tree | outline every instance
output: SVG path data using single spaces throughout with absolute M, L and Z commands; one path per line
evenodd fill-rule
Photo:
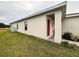
M 3 23 L 0 23 L 0 28 L 6 28 L 10 26 Z

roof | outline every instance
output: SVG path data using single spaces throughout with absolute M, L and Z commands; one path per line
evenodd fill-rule
M 78 17 L 79 15 L 79 13 L 74 13 L 70 14 L 68 14 L 67 13 L 66 18 L 74 17 Z
M 49 11 L 54 10 L 66 5 L 67 4 L 66 0 L 65 2 L 63 2 L 54 6 L 48 8 L 37 12 L 28 16 L 27 17 L 17 21 L 15 21 L 11 23 L 10 24 L 18 22 L 24 20 L 28 18 L 30 18 L 34 16 L 36 16 Z

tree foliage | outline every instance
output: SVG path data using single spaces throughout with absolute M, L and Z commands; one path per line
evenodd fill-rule
M 0 23 L 0 28 L 6 28 L 10 26 L 3 23 Z

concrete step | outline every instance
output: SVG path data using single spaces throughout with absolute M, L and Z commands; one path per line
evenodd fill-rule
M 48 40 L 53 41 L 54 41 L 54 37 L 52 36 L 48 38 Z

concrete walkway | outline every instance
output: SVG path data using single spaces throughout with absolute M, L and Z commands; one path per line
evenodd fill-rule
M 62 39 L 62 41 L 67 41 L 71 44 L 75 44 L 75 45 L 79 46 L 79 42 L 70 41 L 68 40 Z

